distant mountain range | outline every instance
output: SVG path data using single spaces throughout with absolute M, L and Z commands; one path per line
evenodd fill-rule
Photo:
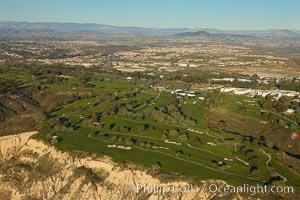
M 24 29 L 0 28 L 0 39 L 46 39 L 57 38 L 61 36 L 63 35 L 52 30 L 46 29 Z
M 174 36 L 181 37 L 194 37 L 203 36 L 207 36 L 209 37 L 217 34 L 213 34 L 206 31 L 197 31 L 195 32 L 187 32 L 175 34 Z
M 229 33 L 210 33 L 206 31 L 196 31 L 194 32 L 188 32 L 180 33 L 173 35 L 176 37 L 203 37 L 216 38 L 255 38 L 255 36 L 243 34 Z
M 28 22 L 0 22 L 0 29 L 35 29 L 50 30 L 65 34 L 67 33 L 82 32 L 91 33 L 106 34 L 104 35 L 111 34 L 127 34 L 152 35 L 170 35 L 182 32 L 188 31 L 191 29 L 185 28 L 153 28 L 135 27 L 131 27 L 115 26 L 99 24 L 89 23 L 68 23 L 46 22 L 38 22 L 34 23 Z
M 272 31 L 268 33 L 261 33 L 260 36 L 263 36 L 271 38 L 298 38 L 300 37 L 300 33 L 295 32 L 297 31 L 286 30 L 288 29 L 284 29 L 280 30 Z
M 46 22 L 24 22 L 0 21 L 0 39 L 22 38 L 39 37 L 43 38 L 54 37 L 60 37 L 67 34 L 81 33 L 82 34 L 111 35 L 122 35 L 127 36 L 131 35 L 152 36 L 164 36 L 187 37 L 196 37 L 200 36 L 211 37 L 250 37 L 277 38 L 300 38 L 300 30 L 282 30 L 278 29 L 264 30 L 228 30 L 210 29 L 200 28 L 196 29 L 184 28 L 155 28 L 131 27 L 115 26 L 91 23 L 68 23 Z
M 176 37 L 201 37 L 220 38 L 257 38 L 276 39 L 300 39 L 300 34 L 294 31 L 293 31 L 285 29 L 283 30 L 270 31 L 262 32 L 258 32 L 240 33 L 234 32 L 233 34 L 232 32 L 226 33 L 228 32 L 220 33 L 210 33 L 206 31 L 200 31 L 179 33 L 174 35 Z

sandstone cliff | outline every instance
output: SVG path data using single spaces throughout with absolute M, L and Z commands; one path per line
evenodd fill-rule
M 177 188 L 190 184 L 184 181 L 163 182 L 152 176 L 144 170 L 127 166 L 122 166 L 115 163 L 108 157 L 101 157 L 94 155 L 83 155 L 79 152 L 68 153 L 59 151 L 54 148 L 34 139 L 29 138 L 36 132 L 28 132 L 18 135 L 2 137 L 0 139 L 1 150 L 0 181 L 0 196 L 2 200 L 9 199 L 67 199 L 71 200 L 82 199 L 87 199 L 89 200 L 98 199 L 112 200 L 123 199 L 210 199 L 216 194 L 210 194 L 206 189 L 198 192 L 188 192 L 184 193 L 176 192 L 167 192 L 163 195 L 159 192 L 152 191 L 148 192 L 137 192 L 137 184 L 142 184 L 157 185 L 169 187 L 174 185 Z

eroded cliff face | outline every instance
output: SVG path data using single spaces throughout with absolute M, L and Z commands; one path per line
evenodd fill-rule
M 158 192 L 142 192 L 144 191 L 137 192 L 137 184 L 159 185 L 168 187 L 173 186 L 177 188 L 188 185 L 186 181 L 164 182 L 150 175 L 144 170 L 130 166 L 122 166 L 115 163 L 108 157 L 101 157 L 93 155 L 82 155 L 82 153 L 68 153 L 59 151 L 54 148 L 29 137 L 36 132 L 29 132 L 18 135 L 10 136 L 0 138 L 1 151 L 0 180 L 0 196 L 2 200 L 9 199 L 68 199 L 72 200 L 81 199 L 87 199 L 89 200 L 98 199 L 112 200 L 121 199 L 210 199 L 216 194 L 212 194 L 205 190 L 197 192 L 182 193 L 176 192 L 168 192 L 163 195 Z M 222 181 L 218 184 L 224 184 Z
M 24 146 L 24 145 L 29 139 L 32 135 L 38 133 L 35 131 L 31 131 L 33 132 L 25 132 L 21 134 L 12 135 L 0 137 L 0 160 L 6 160 L 14 155 L 14 153 L 16 153 L 18 149 Z

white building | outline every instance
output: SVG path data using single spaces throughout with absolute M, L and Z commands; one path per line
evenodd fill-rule
M 200 101 L 201 100 L 205 100 L 205 98 L 203 97 L 198 97 Z
M 234 92 L 234 94 L 239 95 L 244 95 L 251 92 L 251 89 L 236 89 Z
M 194 67 L 192 68 L 199 66 L 196 64 L 189 64 L 189 67 Z
M 188 67 L 188 64 L 186 63 L 179 63 L 178 66 L 181 67 Z
M 293 109 L 288 109 L 287 108 L 286 113 L 291 113 L 289 114 L 295 113 L 295 110 Z
M 187 94 L 188 97 L 195 98 L 197 96 L 194 94 Z
M 224 81 L 229 82 L 233 82 L 234 80 L 234 78 L 224 78 L 218 79 L 216 78 L 211 80 L 213 80 L 213 82 L 220 82 Z

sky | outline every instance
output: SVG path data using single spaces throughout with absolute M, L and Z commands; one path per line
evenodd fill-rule
M 17 21 L 40 22 L 64 22 L 93 23 L 123 26 L 135 26 L 165 28 L 214 28 L 232 30 L 284 29 L 296 29 L 300 30 L 300 0 L 0 0 L 0 21 Z

